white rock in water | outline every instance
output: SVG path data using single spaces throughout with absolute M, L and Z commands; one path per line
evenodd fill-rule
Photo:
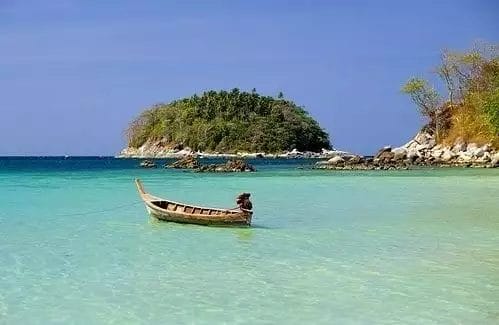
M 322 155 L 329 158 L 330 156 L 331 158 L 334 157 L 338 156 L 341 157 L 346 157 L 351 158 L 356 156 L 358 156 L 354 154 L 346 151 L 336 150 L 323 150 Z
M 328 160 L 328 164 L 337 164 L 341 162 L 344 162 L 344 159 L 340 156 L 336 156 Z
M 333 148 L 334 149 L 330 150 L 322 148 L 321 150 L 321 154 L 325 156 L 326 156 L 337 151 L 337 150 Z

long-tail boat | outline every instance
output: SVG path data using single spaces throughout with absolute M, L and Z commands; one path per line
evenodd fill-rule
M 135 182 L 140 196 L 144 202 L 147 210 L 150 215 L 160 220 L 172 222 L 212 226 L 250 226 L 253 213 L 252 209 L 246 209 L 240 206 L 239 207 L 226 209 L 204 207 L 181 203 L 157 197 L 146 192 L 142 183 L 138 178 Z M 250 195 L 246 193 L 242 195 L 248 199 Z

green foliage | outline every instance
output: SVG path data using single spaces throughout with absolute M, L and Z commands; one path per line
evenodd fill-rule
M 482 79 L 478 82 L 482 92 L 484 100 L 483 109 L 486 115 L 489 122 L 492 127 L 495 134 L 499 135 L 499 58 L 494 58 L 487 63 L 483 66 Z
M 435 114 L 435 112 L 439 107 L 440 97 L 438 93 L 429 85 L 427 81 L 419 78 L 412 78 L 403 86 L 402 91 L 407 94 L 411 96 L 411 98 L 416 104 L 419 108 L 421 113 L 428 118 L 432 119 Z
M 484 105 L 483 107 L 486 114 L 489 122 L 492 127 L 495 134 L 499 134 L 499 88 L 497 88 L 486 96 Z
M 448 90 L 448 98 L 442 101 L 437 93 L 425 80 L 413 78 L 403 87 L 402 91 L 411 96 L 423 115 L 429 118 L 429 130 L 437 131 L 437 140 L 442 140 L 438 133 L 445 134 L 444 142 L 450 142 L 458 138 L 478 142 L 499 143 L 499 47 L 492 45 L 476 46 L 468 52 L 455 52 L 443 51 L 441 64 L 437 67 L 436 72 Z
M 171 147 L 179 145 L 188 146 L 195 150 L 226 152 L 246 151 L 253 152 L 280 152 L 292 149 L 318 151 L 323 148 L 330 148 L 329 136 L 307 112 L 290 101 L 282 98 L 277 99 L 257 94 L 255 89 L 250 93 L 234 88 L 229 92 L 222 90 L 218 92 L 214 91 L 208 91 L 199 96 L 195 95 L 166 104 L 157 105 L 150 109 L 145 111 L 130 124 L 127 131 L 128 145 L 137 148 L 149 140 L 161 140 Z

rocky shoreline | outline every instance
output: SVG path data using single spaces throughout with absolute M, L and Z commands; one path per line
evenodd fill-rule
M 138 148 L 125 148 L 116 158 L 131 158 L 152 159 L 173 158 L 180 159 L 188 157 L 199 158 L 222 158 L 231 160 L 264 158 L 269 159 L 328 159 L 317 162 L 314 168 L 319 169 L 346 170 L 378 170 L 407 169 L 423 167 L 472 167 L 495 168 L 499 167 L 499 152 L 490 145 L 478 145 L 474 143 L 467 143 L 461 139 L 457 139 L 454 143 L 447 145 L 438 144 L 433 135 L 421 130 L 411 141 L 400 147 L 393 148 L 389 146 L 381 148 L 375 156 L 364 156 L 338 150 L 328 150 L 324 149 L 320 152 L 302 152 L 295 150 L 279 154 L 257 153 L 240 152 L 236 153 L 216 153 L 196 152 L 187 147 L 183 148 L 165 148 L 161 141 L 149 142 Z M 211 169 L 211 171 L 224 171 L 224 165 L 215 165 L 208 167 L 199 166 L 189 169 Z M 144 164 L 144 168 L 151 168 L 152 164 Z M 172 169 L 177 167 L 168 166 Z M 230 166 L 225 169 L 230 170 Z
M 462 167 L 485 168 L 495 168 L 499 167 L 499 153 L 489 145 L 478 146 L 476 143 L 467 143 L 461 139 L 456 140 L 452 145 L 441 145 L 436 143 L 435 139 L 431 134 L 424 132 L 419 132 L 415 138 L 404 145 L 400 147 L 393 148 L 389 146 L 380 149 L 374 157 L 367 157 L 356 155 L 337 155 L 326 161 L 321 161 L 316 164 L 316 169 L 349 170 L 381 170 L 408 169 L 422 167 Z
M 190 155 L 181 158 L 172 163 L 163 165 L 163 167 L 173 169 L 193 170 L 195 172 L 255 172 L 256 170 L 252 165 L 245 161 L 240 159 L 233 159 L 229 160 L 224 163 L 216 164 L 204 164 L 200 163 L 197 157 Z M 156 168 L 157 166 L 152 160 L 146 159 L 140 163 L 139 167 L 144 168 Z
M 294 150 L 277 154 L 273 153 L 255 152 L 252 153 L 248 152 L 226 153 L 193 151 L 190 147 L 174 148 L 169 148 L 165 146 L 163 141 L 147 141 L 145 144 L 138 148 L 134 148 L 128 147 L 122 150 L 115 158 L 129 158 L 154 159 L 175 158 L 179 159 L 184 157 L 191 156 L 198 158 L 215 158 L 238 159 L 254 159 L 258 158 L 275 159 L 298 159 L 302 158 L 307 159 L 325 159 L 334 157 L 338 155 L 344 155 L 349 154 L 348 152 L 336 150 L 328 150 L 324 149 L 320 152 L 309 152 L 311 151 L 302 152 L 295 149 Z

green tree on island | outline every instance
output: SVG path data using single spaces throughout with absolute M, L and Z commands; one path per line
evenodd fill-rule
M 329 136 L 305 110 L 289 100 L 284 99 L 283 95 L 278 98 L 256 94 L 256 88 L 251 92 L 244 92 L 235 87 L 230 92 L 223 90 L 217 92 L 212 90 L 205 92 L 199 96 L 195 95 L 166 104 L 159 104 L 143 112 L 131 122 L 126 132 L 129 146 L 137 148 L 147 141 L 162 141 L 165 147 L 174 147 L 187 146 L 195 150 L 218 152 L 233 152 L 242 151 L 276 153 L 296 149 L 302 151 L 319 151 L 323 148 L 327 149 L 331 148 Z

